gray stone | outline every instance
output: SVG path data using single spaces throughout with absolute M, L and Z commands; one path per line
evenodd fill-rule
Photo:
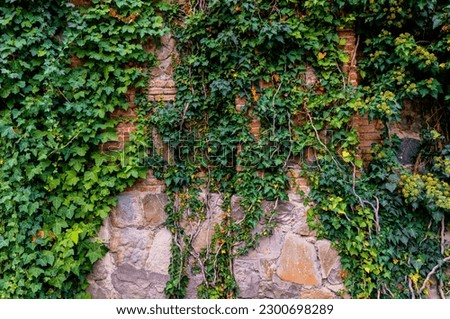
M 419 151 L 421 144 L 421 140 L 416 139 L 412 138 L 403 138 L 401 141 L 400 148 L 397 155 L 399 162 L 403 165 L 411 165 L 415 163 L 415 159 Z
M 129 264 L 123 264 L 117 268 L 117 271 L 112 276 L 112 283 L 115 290 L 119 293 L 121 298 L 133 299 L 140 298 L 146 298 L 150 297 L 155 298 L 164 298 L 164 287 L 170 276 L 146 271 L 147 270 L 136 268 Z
M 90 294 L 92 298 L 97 299 L 106 299 L 110 296 L 109 295 L 108 291 L 101 286 L 94 282 L 95 283 L 91 283 L 86 292 Z
M 118 202 L 117 206 L 112 210 L 111 217 L 111 222 L 113 226 L 118 228 L 133 227 L 144 227 L 143 212 L 143 207 L 142 202 L 138 194 L 132 193 L 125 193 L 118 196 Z
M 170 277 L 171 276 L 162 274 L 150 272 L 147 275 L 150 284 L 147 293 L 146 298 L 158 299 L 162 299 L 166 298 L 164 290 L 167 282 L 170 278 Z
M 289 194 L 288 192 L 289 201 L 291 204 L 298 208 L 304 208 L 304 201 L 305 201 L 303 197 L 299 194 L 294 192 L 290 192 Z
M 131 228 L 126 228 L 122 229 L 118 229 L 114 232 L 113 232 L 109 247 L 115 262 L 118 266 L 125 263 L 130 263 L 137 267 L 143 267 L 148 256 L 148 249 L 152 241 L 153 232 L 151 230 Z
M 189 299 L 196 299 L 198 295 L 198 291 L 197 289 L 200 284 L 202 284 L 202 275 L 198 274 L 194 275 L 191 275 L 189 278 L 188 287 L 187 285 L 186 292 L 186 298 Z
M 115 289 L 120 294 L 121 298 L 131 299 L 138 298 L 145 298 L 147 295 L 147 291 L 150 284 L 146 270 L 136 268 L 129 264 L 123 264 L 117 268 L 117 270 L 112 276 L 112 283 Z
M 302 236 L 311 236 L 315 237 L 317 232 L 309 227 L 307 219 L 307 207 L 302 207 L 304 208 L 296 208 L 294 211 L 297 220 L 294 226 L 293 227 L 293 232 Z
M 292 203 L 285 201 L 281 201 L 278 205 L 276 209 L 277 213 L 275 219 L 276 217 L 276 222 L 280 225 L 287 225 L 289 226 L 296 222 L 294 216 L 293 211 L 295 207 Z
M 169 230 L 163 228 L 156 233 L 149 251 L 148 254 L 148 258 L 146 264 L 146 269 L 152 272 L 168 275 L 168 268 L 170 263 L 171 255 L 170 250 L 171 248 L 172 236 Z
M 300 286 L 292 283 L 282 281 L 275 273 L 271 281 L 263 281 L 260 283 L 260 287 L 258 299 L 259 298 L 284 299 L 297 299 L 299 295 Z
M 342 274 L 342 267 L 340 262 L 338 261 L 335 265 L 331 270 L 329 274 L 327 279 L 330 284 L 334 285 L 338 285 L 343 283 Z
M 175 40 L 173 39 L 171 34 L 167 34 L 161 39 L 162 45 L 158 50 L 157 58 L 159 62 L 160 61 L 167 60 L 173 52 L 175 48 Z
M 258 296 L 260 279 L 259 272 L 259 260 L 238 259 L 234 261 L 233 269 L 236 281 L 239 287 L 240 295 L 241 298 L 257 298 Z
M 99 260 L 94 264 L 93 271 L 90 276 L 89 279 L 91 281 L 99 281 L 104 280 L 108 277 L 109 273 L 108 269 L 110 264 L 110 253 L 107 253 L 105 257 L 103 259 Z
M 273 235 L 269 237 L 265 237 L 261 239 L 256 251 L 261 258 L 270 259 L 275 259 L 279 257 L 281 253 L 281 249 L 283 244 L 284 238 L 284 236 L 279 232 L 275 230 L 273 233 Z

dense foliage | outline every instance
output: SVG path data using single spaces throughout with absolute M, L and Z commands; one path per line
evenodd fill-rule
M 115 202 L 114 196 L 143 174 L 151 163 L 158 178 L 164 179 L 169 197 L 167 226 L 173 234 L 171 277 L 165 289 L 169 298 L 185 297 L 189 271 L 201 274 L 203 281 L 197 292 L 201 298 L 232 298 L 240 294 L 233 273 L 233 259 L 258 245 L 259 238 L 272 235 L 275 211 L 263 211 L 262 200 L 277 202 L 287 199 L 289 169 L 301 167 L 311 186 L 309 219 L 320 235 L 333 240 L 341 256 L 344 282 L 351 296 L 361 298 L 426 297 L 432 285 L 444 296 L 448 296 L 447 274 L 450 251 L 445 249 L 443 234 L 448 221 L 450 194 L 450 162 L 449 129 L 450 7 L 445 1 L 381 0 L 274 0 L 187 1 L 179 6 L 146 1 L 109 0 L 71 1 L 90 5 L 76 7 L 65 1 L 32 1 L 6 0 L 0 6 L 0 218 L 0 297 L 85 297 L 86 279 L 94 262 L 103 256 L 105 249 L 92 238 Z M 164 10 L 178 44 L 179 58 L 176 62 L 177 100 L 173 103 L 146 103 L 143 93 L 148 81 L 147 71 L 155 62 L 154 56 L 144 50 L 145 43 L 156 40 L 166 32 L 159 10 Z M 389 128 L 400 119 L 404 102 L 411 100 L 419 102 L 423 112 L 431 115 L 422 135 L 422 149 L 412 170 L 400 166 L 396 156 L 399 140 Z M 109 116 L 114 109 L 128 108 L 130 90 L 136 91 L 137 132 L 122 152 L 107 152 L 100 145 L 116 138 L 114 128 L 118 120 Z M 363 165 L 353 120 L 358 113 L 383 122 L 383 142 L 373 147 L 371 164 Z M 210 216 L 209 201 L 212 193 L 220 193 L 224 212 L 207 249 L 197 252 L 191 247 L 195 235 L 187 231 Z M 344 40 L 337 35 L 341 28 L 355 28 L 358 35 L 360 86 L 353 87 L 342 67 L 357 56 L 343 53 Z M 148 124 L 156 127 L 171 152 L 164 163 L 159 157 L 145 159 L 145 166 L 138 163 L 140 149 L 149 147 Z M 235 198 L 239 199 L 241 213 L 236 213 Z
M 270 235 L 273 224 L 273 213 L 261 210 L 261 200 L 284 201 L 289 184 L 286 174 L 292 164 L 306 165 L 303 170 L 310 180 L 311 226 L 318 227 L 320 235 L 332 239 L 340 253 L 346 287 L 353 297 L 411 297 L 426 296 L 433 280 L 442 296 L 446 293 L 442 282 L 448 280 L 443 271 L 450 252 L 444 249 L 443 234 L 449 199 L 448 151 L 443 145 L 448 142 L 448 78 L 449 60 L 448 5 L 437 1 L 289 1 L 232 0 L 228 1 L 193 1 L 174 9 L 173 28 L 181 55 L 176 69 L 177 99 L 174 104 L 157 108 L 153 121 L 175 154 L 163 174 L 171 199 L 168 224 L 174 234 L 173 256 L 170 271 L 172 278 L 165 289 L 169 297 L 184 297 L 189 269 L 200 272 L 204 281 L 198 292 L 200 297 L 221 298 L 238 296 L 238 289 L 232 273 L 233 258 L 256 246 L 261 236 Z M 423 113 L 430 107 L 436 114 L 424 133 L 421 157 L 413 173 L 401 167 L 396 156 L 399 140 L 389 129 L 392 123 L 399 120 L 403 104 L 407 99 L 423 101 Z M 184 227 L 204 220 L 209 207 L 199 199 L 199 192 L 217 192 L 223 195 L 223 222 L 217 226 L 211 245 L 198 256 L 191 248 L 193 237 Z M 374 148 L 370 165 L 365 167 L 359 155 L 357 132 L 352 123 L 357 113 L 384 122 L 384 141 Z M 357 54 L 350 56 L 341 51 L 346 41 L 339 39 L 338 30 L 345 27 L 357 28 L 361 85 L 354 89 L 341 67 Z M 237 219 L 230 210 L 232 195 L 238 195 L 245 214 Z M 312 69 L 316 78 L 312 83 L 306 76 Z M 261 122 L 259 130 L 252 129 L 255 119 Z M 244 105 L 236 108 L 236 98 Z
M 437 289 L 441 297 L 448 296 L 448 274 L 449 250 L 445 248 L 444 233 L 448 219 L 450 198 L 449 173 L 449 138 L 450 84 L 448 76 L 450 65 L 450 5 L 444 1 L 337 1 L 342 10 L 353 17 L 360 39 L 362 55 L 359 66 L 362 77 L 360 91 L 363 95 L 360 112 L 367 112 L 372 119 L 380 119 L 384 124 L 383 134 L 384 142 L 373 148 L 373 160 L 359 178 L 349 166 L 339 169 L 328 162 L 314 179 L 317 186 L 313 192 L 313 198 L 318 204 L 313 211 L 321 221 L 324 236 L 335 239 L 342 258 L 346 286 L 354 297 L 420 297 L 428 295 L 431 286 Z M 420 105 L 420 111 L 428 120 L 421 133 L 422 145 L 414 167 L 408 171 L 399 165 L 396 156 L 400 139 L 392 132 L 391 127 L 396 121 L 400 121 L 403 105 L 412 100 Z
M 147 1 L 93 0 L 89 8 L 77 7 L 66 1 L 25 1 L 5 0 L 0 6 L 0 192 L 0 298 L 69 298 L 86 296 L 86 277 L 91 272 L 93 263 L 104 255 L 106 249 L 94 239 L 99 227 L 115 202 L 115 195 L 132 184 L 136 178 L 145 174 L 145 168 L 138 165 L 138 139 L 130 143 L 123 152 L 108 152 L 100 147 L 105 142 L 117 139 L 115 128 L 117 121 L 109 116 L 113 110 L 128 107 L 127 91 L 135 90 L 138 107 L 142 89 L 147 86 L 147 67 L 154 65 L 155 57 L 144 50 L 143 43 L 163 35 L 162 18 L 155 14 L 155 5 Z

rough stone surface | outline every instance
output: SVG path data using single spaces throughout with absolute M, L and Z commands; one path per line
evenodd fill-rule
M 143 224 L 143 207 L 142 203 L 137 195 L 133 193 L 127 193 L 119 195 L 117 207 L 112 211 L 111 216 L 111 221 L 113 225 L 118 228 L 124 228 L 132 226 L 137 226 Z
M 303 299 L 332 299 L 336 298 L 336 296 L 333 292 L 328 290 L 329 289 L 322 288 L 320 289 L 305 289 L 300 292 L 300 298 Z
M 277 275 L 274 275 L 271 281 L 262 281 L 260 285 L 260 292 L 258 298 L 283 299 L 294 299 L 298 298 L 301 287 L 299 285 L 281 280 Z
M 260 277 L 258 274 L 259 264 L 259 260 L 251 260 L 239 259 L 234 261 L 234 272 L 236 280 L 239 286 L 240 296 L 242 298 L 258 298 L 259 287 L 260 281 Z
M 283 244 L 284 238 L 283 234 L 277 231 L 274 231 L 272 236 L 263 238 L 260 241 L 259 245 L 256 249 L 256 251 L 262 258 L 267 259 L 275 259 L 279 257 L 281 253 L 281 249 Z
M 271 236 L 261 238 L 259 245 L 246 255 L 235 260 L 233 266 L 241 298 L 330 298 L 343 290 L 339 257 L 327 240 L 316 240 L 313 232 L 308 228 L 306 220 L 306 207 L 302 204 L 303 199 L 295 193 L 289 193 L 289 201 L 279 202 L 275 208 L 275 202 L 263 202 L 264 211 L 277 210 L 277 224 Z M 106 257 L 97 263 L 89 279 L 91 283 L 88 291 L 95 298 L 164 298 L 164 288 L 168 277 L 168 267 L 170 263 L 170 247 L 173 235 L 163 226 L 166 215 L 164 208 L 167 199 L 166 195 L 150 192 L 130 192 L 121 195 L 118 206 L 115 211 L 104 223 L 98 237 L 110 247 Z M 209 245 L 214 231 L 214 225 L 221 222 L 223 213 L 221 209 L 223 198 L 217 194 L 202 194 L 202 198 L 207 203 L 208 213 L 203 223 L 183 221 L 183 226 L 188 234 L 194 236 L 192 244 L 196 253 Z M 188 268 L 190 280 L 186 293 L 188 298 L 197 298 L 197 288 L 203 281 L 202 273 L 191 274 L 192 262 Z M 237 197 L 233 201 L 231 215 L 239 221 L 244 213 Z
M 288 235 L 284 244 L 282 250 L 277 271 L 277 274 L 282 280 L 309 286 L 315 286 L 320 284 L 321 280 L 319 273 L 316 266 L 317 255 L 314 246 L 299 236 L 293 235 Z
M 158 227 L 162 225 L 165 221 L 167 217 L 167 214 L 164 209 L 167 201 L 167 196 L 162 194 L 149 194 L 144 197 L 143 203 L 143 207 L 145 220 L 151 227 Z
M 122 266 L 118 267 L 116 272 L 112 276 L 112 282 L 116 291 L 120 294 L 121 298 L 133 299 L 153 297 L 154 298 L 164 298 L 164 289 L 165 283 L 169 278 L 169 276 L 151 272 L 141 269 L 136 268 L 129 264 L 123 264 Z
M 171 247 L 172 237 L 171 233 L 167 229 L 163 228 L 156 233 L 151 246 L 148 253 L 148 258 L 146 262 L 145 268 L 153 272 L 161 274 L 168 274 L 168 269 L 170 262 L 171 256 L 169 252 Z
M 319 240 L 316 244 L 318 250 L 318 254 L 320 262 L 322 273 L 322 278 L 328 278 L 332 270 L 337 267 L 340 261 L 338 253 L 335 249 L 331 247 L 331 242 L 327 240 Z

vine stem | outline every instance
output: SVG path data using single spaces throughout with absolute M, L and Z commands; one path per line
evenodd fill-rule
M 408 278 L 408 284 L 411 295 L 411 299 L 416 299 L 414 291 L 412 284 L 412 282 L 411 278 Z
M 352 53 L 352 57 L 350 65 L 350 69 L 348 75 L 347 82 L 350 83 L 351 68 L 355 67 L 356 65 L 356 56 L 360 40 L 360 36 L 358 34 L 356 42 L 355 47 Z
M 336 165 L 339 170 L 341 170 L 341 168 L 339 164 L 335 159 L 332 153 L 328 148 L 322 141 L 316 128 L 313 123 L 311 115 L 310 116 L 309 112 L 306 112 L 309 121 L 315 133 L 317 139 L 320 144 L 331 156 L 331 158 Z
M 380 206 L 378 197 L 374 195 L 375 201 L 376 201 L 376 205 L 367 200 L 364 200 L 357 194 L 356 189 L 356 167 L 352 162 L 353 169 L 353 173 L 352 180 L 353 184 L 352 187 L 352 191 L 355 197 L 357 197 L 358 201 L 359 201 L 362 208 L 364 208 L 366 203 L 367 204 L 373 209 L 374 213 L 375 225 L 375 229 L 377 233 L 380 231 L 379 212 L 379 208 Z
M 81 131 L 81 130 L 79 131 L 64 145 L 60 147 L 55 149 L 48 154 L 47 157 L 51 157 L 49 156 L 67 147 L 68 146 L 80 135 Z
M 435 274 L 438 269 L 442 267 L 442 265 L 438 264 L 436 264 L 428 274 L 426 277 L 424 282 L 418 292 L 420 293 L 418 294 L 422 293 L 431 277 Z M 442 260 L 442 263 L 450 262 L 450 255 Z
M 444 216 L 441 221 L 441 253 L 443 256 L 445 252 L 445 216 Z
M 274 137 L 275 135 L 275 123 L 276 119 L 275 112 L 275 101 L 276 97 L 278 94 L 282 86 L 282 82 L 281 79 L 277 89 L 276 90 L 273 96 L 272 103 L 272 108 L 274 111 L 274 113 L 272 121 L 272 133 Z

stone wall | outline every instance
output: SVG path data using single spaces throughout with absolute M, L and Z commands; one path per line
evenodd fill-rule
M 338 254 L 327 240 L 318 240 L 314 232 L 309 229 L 306 220 L 307 207 L 295 190 L 309 191 L 305 179 L 299 177 L 298 170 L 289 171 L 292 182 L 292 190 L 289 194 L 289 201 L 277 203 L 277 225 L 271 237 L 262 239 L 259 246 L 247 255 L 235 260 L 233 266 L 236 279 L 240 289 L 240 298 L 335 298 L 342 295 L 344 288 L 341 277 L 341 267 Z M 103 259 L 97 263 L 89 279 L 91 284 L 88 290 L 94 298 L 164 298 L 164 288 L 169 276 L 167 271 L 170 260 L 171 232 L 163 226 L 166 216 L 164 208 L 167 199 L 164 193 L 164 185 L 154 177 L 151 170 L 145 179 L 139 181 L 132 187 L 119 196 L 117 206 L 105 221 L 99 235 L 110 250 Z M 174 41 L 169 35 L 163 38 L 162 46 L 158 48 L 149 46 L 149 50 L 157 53 L 159 64 L 152 72 L 153 79 L 149 91 L 149 99 L 155 101 L 174 101 L 176 91 L 173 79 L 173 59 L 177 58 Z M 197 233 L 192 247 L 197 251 L 208 245 L 213 231 L 214 225 L 220 221 L 222 213 L 220 206 L 222 200 L 218 194 L 210 194 L 208 198 L 209 214 L 205 222 L 190 231 Z M 348 74 L 348 84 L 356 85 L 357 79 L 355 55 L 358 46 L 352 30 L 340 30 L 341 36 L 346 39 L 344 50 L 352 57 L 348 65 L 343 65 L 343 71 Z M 376 135 L 377 127 L 365 118 L 359 118 L 354 120 L 362 137 L 368 139 L 363 146 L 363 151 L 380 137 Z M 126 121 L 117 127 L 119 140 L 107 144 L 108 148 L 120 149 L 134 129 L 132 121 Z M 201 275 L 191 276 L 187 294 L 187 298 L 197 298 L 196 288 L 201 282 Z M 130 98 L 130 108 L 126 111 L 117 111 L 113 115 L 131 119 L 136 116 L 132 102 L 133 92 L 129 92 Z M 252 117 L 251 132 L 257 136 L 260 125 L 258 119 Z M 237 218 L 240 213 L 239 199 L 234 197 L 233 213 Z M 309 68 L 305 75 L 307 81 L 315 81 L 314 71 Z M 275 203 L 264 202 L 265 209 L 274 208 Z M 164 148 L 155 133 L 154 139 L 158 147 Z M 243 101 L 236 99 L 237 110 Z
M 306 209 L 301 196 L 290 192 L 288 201 L 278 203 L 276 208 L 274 202 L 264 202 L 262 207 L 266 210 L 276 209 L 277 226 L 272 236 L 262 239 L 258 248 L 246 255 L 235 260 L 233 266 L 236 279 L 240 289 L 240 298 L 332 298 L 344 291 L 341 276 L 341 268 L 338 255 L 328 240 L 317 240 L 315 233 L 309 229 L 306 219 Z M 131 189 L 119 196 L 118 205 L 106 220 L 99 235 L 109 248 L 107 255 L 95 265 L 94 271 L 90 277 L 91 286 L 88 290 L 94 298 L 164 298 L 164 286 L 169 277 L 167 269 L 170 262 L 170 248 L 172 237 L 170 231 L 163 226 L 166 216 L 164 209 L 166 197 L 163 193 Z M 203 224 L 185 228 L 196 235 L 193 241 L 193 249 L 198 252 L 207 246 L 214 231 L 214 225 L 220 222 L 223 213 L 220 208 L 223 199 L 217 194 L 210 194 L 208 198 L 209 214 Z M 187 298 L 196 298 L 197 294 L 196 288 L 201 282 L 201 274 L 191 276 L 187 294 Z M 232 212 L 236 219 L 241 213 L 238 198 L 234 198 Z

